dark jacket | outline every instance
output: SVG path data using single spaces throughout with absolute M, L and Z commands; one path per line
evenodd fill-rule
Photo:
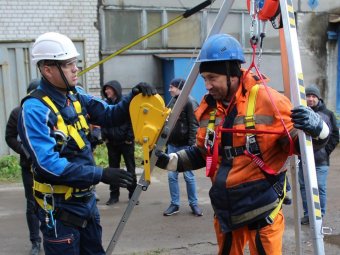
M 194 114 L 194 110 L 197 108 L 198 104 L 195 99 L 189 96 L 188 100 L 183 109 L 174 127 L 168 140 L 168 144 L 175 146 L 184 146 L 188 145 L 190 146 L 195 144 L 196 140 L 196 134 L 198 126 L 198 123 Z M 175 99 L 171 105 L 168 106 L 172 109 L 178 97 L 175 97 Z
M 25 153 L 23 149 L 23 146 L 21 142 L 19 137 L 17 128 L 18 118 L 19 115 L 21 110 L 21 107 L 17 107 L 12 110 L 12 111 L 9 118 L 7 123 L 6 128 L 5 138 L 7 143 L 10 148 L 20 155 L 20 166 L 24 169 L 30 169 L 32 162 L 33 161 L 29 160 Z
M 127 121 L 129 122 L 126 122 L 121 125 L 110 128 L 101 128 L 103 142 L 104 141 L 105 141 L 114 145 L 124 144 L 126 142 L 133 142 L 134 140 L 134 135 L 131 123 L 131 121 Z M 111 81 L 113 82 L 109 82 L 103 86 L 102 91 L 103 94 L 105 98 L 105 101 L 110 105 L 115 105 L 120 102 L 123 97 L 122 93 L 122 89 L 120 83 L 116 81 Z M 116 95 L 117 96 L 115 100 L 108 98 L 107 97 L 105 93 L 105 89 L 107 86 L 111 87 L 115 91 Z
M 330 162 L 329 157 L 331 153 L 335 148 L 339 142 L 339 130 L 337 126 L 335 114 L 332 111 L 328 110 L 322 99 L 320 99 L 318 105 L 315 107 L 313 107 L 313 110 L 321 116 L 324 121 L 328 126 L 330 130 L 330 135 L 327 144 L 324 146 L 320 146 L 318 145 L 318 141 L 313 139 L 313 146 L 315 161 L 316 166 L 325 165 L 329 165 Z

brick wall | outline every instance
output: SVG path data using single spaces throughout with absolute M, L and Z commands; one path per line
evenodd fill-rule
M 97 0 L 75 0 L 71 1 L 59 0 L 46 1 L 36 0 L 30 0 L 8 1 L 0 0 L 0 41 L 32 41 L 41 34 L 47 32 L 58 32 L 66 35 L 73 40 L 84 41 L 84 55 L 86 67 L 98 61 L 99 45 L 99 33 L 95 26 L 95 22 L 97 22 Z M 91 91 L 95 91 L 99 86 L 99 69 L 95 68 L 85 74 L 87 87 Z

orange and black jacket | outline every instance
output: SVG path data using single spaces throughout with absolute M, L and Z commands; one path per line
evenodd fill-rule
M 260 149 L 262 161 L 278 174 L 270 180 L 259 166 L 247 155 L 238 155 L 231 159 L 225 155 L 224 148 L 246 146 L 246 134 L 233 132 L 219 133 L 214 146 L 219 146 L 219 153 L 217 170 L 212 178 L 212 187 L 210 191 L 210 196 L 212 205 L 223 232 L 228 232 L 266 217 L 277 206 L 280 199 L 278 192 L 272 188 L 274 182 L 282 187 L 285 177 L 280 172 L 284 173 L 286 169 L 281 169 L 288 157 L 290 143 L 281 121 L 281 116 L 293 140 L 296 138 L 297 133 L 293 126 L 290 115 L 292 106 L 288 98 L 273 89 L 268 88 L 272 98 L 281 115 L 275 111 L 264 86 L 260 85 L 257 95 L 254 116 L 256 130 L 265 130 L 276 131 L 280 134 L 256 134 L 256 139 Z M 220 126 L 233 129 L 245 129 L 245 117 L 250 89 L 259 82 L 258 78 L 250 72 L 246 77 L 242 77 L 240 85 L 228 113 L 227 106 L 222 102 L 216 101 L 209 95 L 204 97 L 195 113 L 200 125 L 197 134 L 197 145 L 185 151 L 179 151 L 179 169 L 197 169 L 205 166 L 206 150 L 204 146 L 206 131 L 209 119 L 209 113 L 216 108 L 215 131 Z

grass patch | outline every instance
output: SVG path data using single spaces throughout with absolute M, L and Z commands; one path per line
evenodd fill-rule
M 104 167 L 108 167 L 108 158 L 107 149 L 105 144 L 100 144 L 102 145 L 97 146 L 94 152 L 94 156 L 96 164 L 99 166 Z M 136 167 L 142 167 L 143 155 L 142 147 L 140 145 L 136 144 L 135 147 L 135 157 Z M 121 163 L 121 167 L 125 167 L 125 163 L 122 157 Z
M 19 182 L 21 179 L 21 168 L 19 164 L 19 158 L 16 156 L 11 155 L 7 156 L 4 156 L 0 158 L 0 182 L 3 183 L 12 183 Z

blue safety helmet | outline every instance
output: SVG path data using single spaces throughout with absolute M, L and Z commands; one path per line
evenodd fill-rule
M 241 64 L 246 62 L 244 57 L 243 50 L 240 44 L 236 39 L 231 36 L 227 34 L 216 34 L 209 37 L 204 43 L 202 47 L 201 52 L 197 61 L 198 62 L 222 61 L 239 61 Z

